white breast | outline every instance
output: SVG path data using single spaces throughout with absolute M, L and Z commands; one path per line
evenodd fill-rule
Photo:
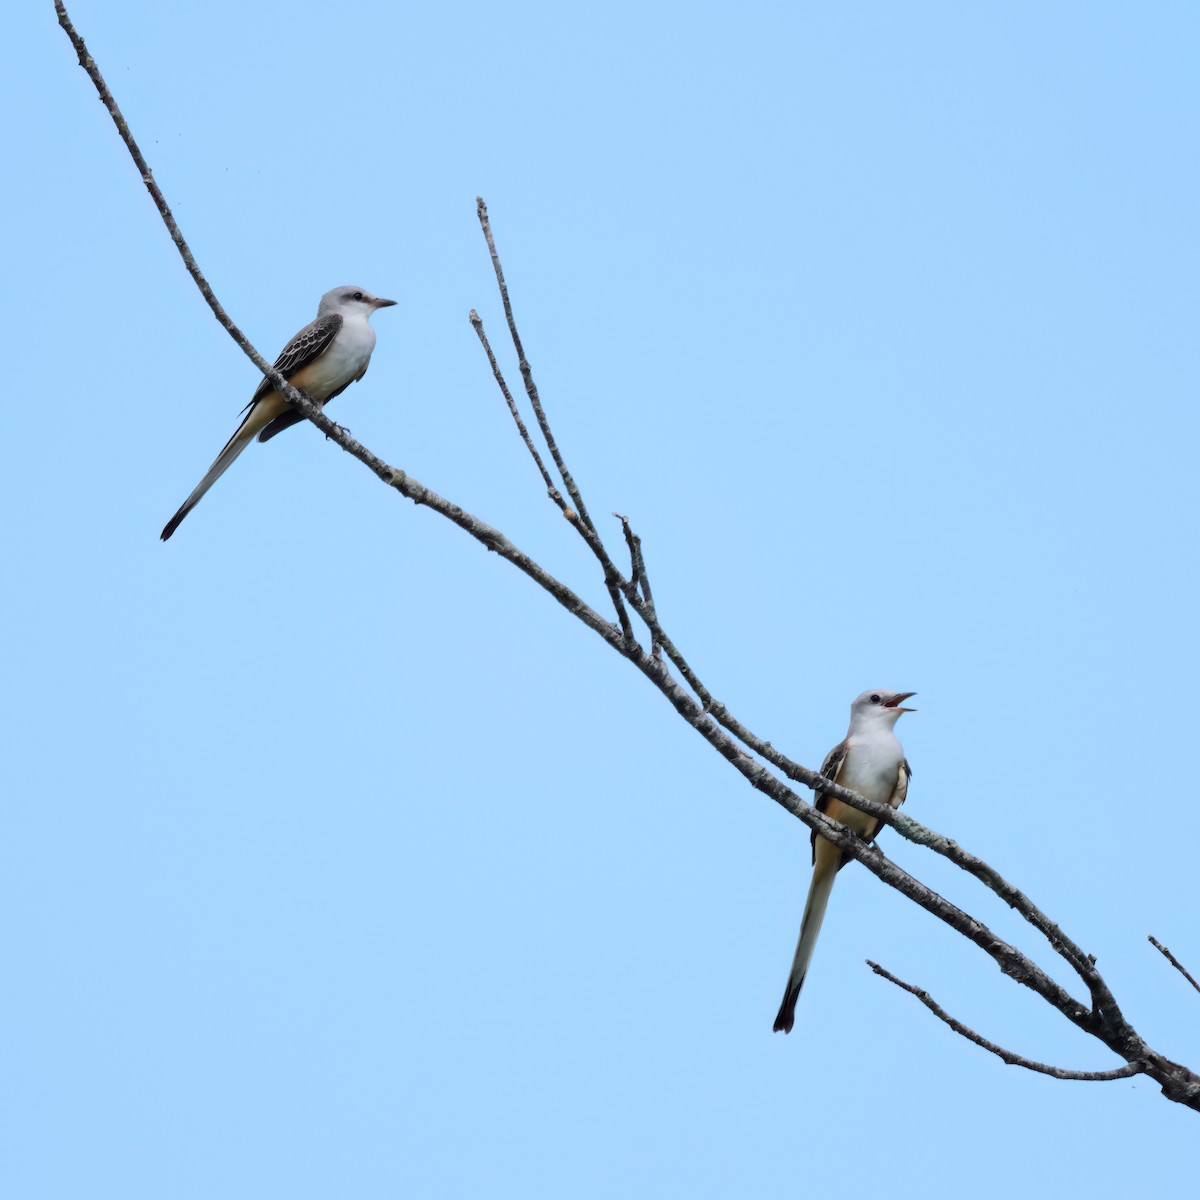
M 362 374 L 369 362 L 376 340 L 375 331 L 364 316 L 356 316 L 345 319 L 331 346 L 313 366 L 312 372 L 303 385 L 318 401 L 322 401 L 335 391 Z
M 894 734 L 889 731 L 877 733 L 873 736 L 848 739 L 847 758 L 838 779 L 839 784 L 880 803 L 888 803 L 892 801 L 903 756 L 902 746 Z

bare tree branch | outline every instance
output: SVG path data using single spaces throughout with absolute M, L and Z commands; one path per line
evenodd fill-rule
M 540 454 L 533 442 L 506 381 L 501 371 L 481 319 L 473 308 L 469 314 L 469 318 L 486 353 L 496 381 L 504 397 L 522 440 L 532 457 L 542 477 L 547 489 L 547 494 L 564 513 L 568 511 L 566 503 L 544 464 Z
M 572 507 L 567 506 L 535 448 L 476 315 L 471 316 L 496 378 L 553 501 L 584 538 L 600 565 L 621 626 L 602 617 L 577 594 L 522 551 L 499 531 L 373 454 L 293 388 L 263 359 L 225 312 L 202 273 L 94 60 L 70 20 L 62 0 L 54 0 L 59 21 L 123 139 L 190 274 L 222 326 L 289 403 L 402 496 L 439 514 L 518 568 L 634 666 L 660 691 L 678 714 L 751 784 L 862 864 L 877 877 L 962 934 L 996 962 L 1003 973 L 1037 993 L 1079 1029 L 1094 1036 L 1126 1061 L 1129 1074 L 1143 1072 L 1155 1080 L 1168 1098 L 1200 1111 L 1200 1076 L 1151 1050 L 1126 1020 L 1090 956 L 1077 946 L 1024 895 L 985 862 L 914 820 L 838 786 L 788 758 L 742 724 L 706 688 L 664 628 L 651 593 L 642 545 L 626 519 L 622 519 L 632 565 L 628 579 L 618 570 L 590 516 L 554 438 L 518 333 L 485 205 L 480 199 L 477 206 L 528 397 Z M 931 890 L 843 826 L 822 815 L 790 788 L 780 775 L 838 798 L 892 826 L 904 837 L 947 858 L 1000 896 L 1040 933 L 1088 987 L 1090 1004 L 1077 1000 L 1028 957 L 997 937 L 987 926 Z M 635 640 L 625 603 L 650 631 L 650 653 Z
M 552 431 L 517 328 L 506 281 L 496 248 L 486 205 L 482 197 L 476 197 L 477 216 L 488 247 L 511 339 L 518 358 L 518 366 L 540 430 L 574 508 L 570 511 L 559 501 L 565 515 L 574 514 L 573 524 L 600 563 L 608 591 L 624 635 L 631 644 L 634 636 L 622 597 L 623 579 L 608 553 L 591 518 L 580 489 L 568 468 Z M 484 334 L 481 320 L 472 309 L 471 319 L 488 353 L 495 377 L 505 397 L 527 447 L 546 479 L 548 474 L 516 408 L 510 392 Z
M 529 398 L 548 448 L 583 526 L 595 534 L 596 528 L 589 514 L 580 491 L 566 465 L 549 425 L 516 324 L 502 267 L 495 246 L 486 205 L 482 198 L 477 197 L 477 213 L 489 250 L 511 338 L 518 357 L 518 365 Z
M 946 1012 L 927 992 L 901 980 L 873 961 L 867 959 L 867 964 L 877 974 L 918 998 L 937 1017 L 962 1036 L 1001 1058 L 1007 1065 L 1015 1065 L 1059 1079 L 1085 1081 L 1111 1081 L 1127 1078 L 1146 1072 L 1146 1063 L 1130 1062 L 1121 1067 L 1106 1071 L 1077 1071 L 1051 1066 L 1018 1055 L 985 1038 Z
M 1147 939 L 1156 947 L 1196 990 L 1200 992 L 1200 985 L 1197 981 L 1170 951 L 1152 935 Z
M 568 507 L 546 468 L 539 452 L 534 444 L 494 354 L 482 322 L 476 311 L 472 308 L 469 318 L 485 351 L 494 376 L 525 445 L 547 485 L 547 494 L 579 532 L 600 563 L 605 575 L 605 582 L 625 639 L 631 646 L 636 640 L 620 590 L 621 578 L 593 526 L 581 522 L 587 510 L 578 511 Z M 503 278 L 490 236 L 490 228 L 485 225 L 499 278 L 503 287 Z M 510 312 L 509 318 L 514 344 L 521 346 Z M 582 505 L 582 498 L 571 479 L 572 498 Z M 532 377 L 525 363 L 527 385 L 532 387 Z M 559 467 L 564 481 L 571 478 L 565 472 L 565 467 Z M 485 214 L 483 202 L 480 198 L 476 203 Z M 561 461 L 554 446 L 556 466 Z M 541 421 L 546 416 L 541 412 Z

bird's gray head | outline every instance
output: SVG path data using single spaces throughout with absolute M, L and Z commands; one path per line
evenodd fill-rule
M 886 689 L 871 689 L 860 694 L 851 705 L 851 724 L 880 722 L 889 727 L 894 725 L 902 713 L 916 711 L 916 709 L 901 707 L 902 702 L 917 693 L 911 692 L 896 692 Z
M 337 313 L 345 317 L 356 314 L 368 317 L 371 313 L 380 308 L 395 305 L 395 301 L 377 297 L 365 289 L 351 285 L 344 285 L 326 292 L 321 299 L 318 311 L 318 316 Z

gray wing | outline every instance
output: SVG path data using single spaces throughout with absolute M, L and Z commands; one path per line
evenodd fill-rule
M 837 783 L 847 752 L 847 743 L 844 741 L 833 748 L 827 755 L 820 769 L 820 773 L 832 782 Z M 829 801 L 826 793 L 822 791 L 817 794 L 814 804 L 816 810 L 823 813 L 827 811 Z M 813 864 L 815 865 L 815 845 L 817 834 L 815 830 L 810 833 L 810 843 L 812 847 Z
M 289 378 L 324 352 L 342 327 L 343 319 L 340 314 L 327 314 L 316 319 L 297 333 L 287 344 L 273 365 L 285 378 Z M 264 376 L 248 405 L 247 409 L 274 390 L 274 385 Z

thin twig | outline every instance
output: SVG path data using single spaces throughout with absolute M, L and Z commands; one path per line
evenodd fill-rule
M 576 526 L 601 564 L 614 606 L 625 629 L 625 619 L 615 589 L 619 590 L 651 632 L 652 647 L 662 649 L 696 695 L 705 711 L 725 707 L 716 701 L 659 622 L 652 600 L 647 602 L 632 583 L 621 576 L 589 514 L 581 493 L 566 465 L 551 428 L 518 331 L 502 266 L 495 243 L 486 205 L 482 197 L 477 197 L 477 215 L 487 244 L 509 329 L 527 392 L 541 431 L 579 518 Z
M 572 522 L 601 565 L 608 591 L 624 635 L 630 644 L 635 644 L 635 637 L 622 597 L 627 588 L 591 518 L 579 488 L 567 467 L 551 428 L 518 331 L 501 262 L 495 244 L 486 205 L 481 196 L 477 198 L 477 215 L 489 250 L 512 342 L 517 353 L 520 372 L 540 429 L 574 508 L 566 508 L 561 499 L 557 500 L 564 513 Z M 520 418 L 513 399 L 489 345 L 485 344 L 493 371 L 530 452 L 547 480 L 547 472 Z M 483 323 L 473 309 L 471 319 L 479 334 Z
M 628 517 L 614 511 L 612 515 L 622 523 L 624 534 L 630 554 L 631 565 L 630 582 L 633 587 L 640 589 L 641 583 L 641 572 L 636 534 L 632 531 Z
M 725 707 L 716 700 L 666 631 L 659 618 L 653 601 L 648 592 L 644 593 L 630 581 L 625 580 L 622 589 L 631 606 L 650 631 L 653 646 L 662 650 L 697 697 L 702 710 L 706 713 L 726 712 Z M 645 586 L 647 577 L 644 561 L 641 557 L 639 538 L 638 556 L 641 561 L 641 584 Z M 732 732 L 737 723 L 718 717 L 718 722 Z M 820 776 L 813 772 L 815 780 L 823 780 Z
M 519 368 L 531 403 L 548 448 L 582 524 L 593 532 L 597 532 L 578 488 L 566 465 L 549 425 L 515 321 L 504 273 L 496 248 L 486 205 L 482 197 L 477 197 L 477 214 L 488 248 L 501 297 L 512 342 L 517 353 Z
M 1200 984 L 1167 948 L 1151 935 L 1149 940 L 1185 978 L 1196 990 L 1200 992 Z
M 605 583 L 627 643 L 636 644 L 636 638 L 622 596 L 623 580 L 610 560 L 594 528 L 583 525 L 578 512 L 568 506 L 555 485 L 538 451 L 531 438 L 491 346 L 482 322 L 476 311 L 471 309 L 469 318 L 485 351 L 494 376 L 525 445 L 542 476 L 549 496 L 563 514 L 576 528 L 602 565 L 605 575 Z
M 640 536 L 633 530 L 628 517 L 615 512 L 611 514 L 621 522 L 631 561 L 631 572 L 629 583 L 634 590 L 639 592 L 644 600 L 647 611 L 656 625 L 657 617 L 647 570 L 645 563 Z M 652 651 L 655 657 L 661 657 L 663 646 L 655 634 L 654 625 L 651 625 Z
M 470 312 L 470 321 L 486 354 L 494 378 L 524 443 L 546 484 L 546 491 L 564 517 L 574 525 L 604 570 L 606 588 L 626 642 L 636 644 L 636 637 L 622 598 L 622 589 L 624 582 L 594 527 L 583 523 L 581 511 L 569 508 L 547 470 L 523 420 L 519 409 L 494 353 L 479 313 L 472 308 Z M 490 239 L 492 256 L 498 272 L 500 259 Z M 548 433 L 550 426 L 543 411 L 540 415 L 543 430 Z M 510 314 L 510 329 L 515 329 Z M 533 376 L 527 376 L 528 382 L 533 383 Z M 502 273 L 499 286 L 504 286 Z M 505 303 L 509 299 L 505 289 Z
M 614 584 L 608 584 L 608 591 L 619 621 L 623 636 L 627 645 L 637 645 L 636 636 L 619 590 Z
M 469 314 L 470 321 L 485 351 L 495 379 L 502 393 L 522 439 L 544 480 L 548 494 L 560 509 L 566 511 L 567 505 L 545 466 L 540 454 L 533 442 L 518 409 L 514 398 L 501 371 L 483 326 L 483 322 L 473 308 Z
M 1129 1062 L 1121 1067 L 1106 1071 L 1076 1071 L 1044 1064 L 1009 1051 L 979 1034 L 949 1014 L 925 991 L 901 980 L 873 961 L 867 959 L 867 964 L 877 974 L 919 999 L 932 1013 L 964 1038 L 998 1056 L 1008 1065 L 1014 1065 L 1058 1079 L 1097 1082 L 1118 1080 L 1147 1072 L 1148 1064 L 1142 1061 Z

